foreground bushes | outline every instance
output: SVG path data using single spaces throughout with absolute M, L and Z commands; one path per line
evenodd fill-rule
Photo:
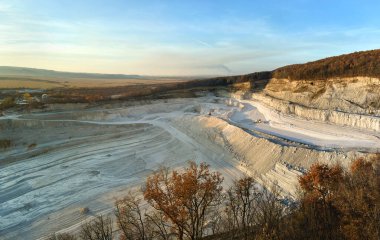
M 379 157 L 368 161 L 363 159 L 359 159 L 353 162 L 349 171 L 345 172 L 341 167 L 337 166 L 330 167 L 318 164 L 314 165 L 307 174 L 300 178 L 300 183 L 303 190 L 303 195 L 300 200 L 300 206 L 292 212 L 290 216 L 286 216 L 284 219 L 289 222 L 287 230 L 287 237 L 293 236 L 294 239 L 380 239 L 380 178 Z
M 183 172 L 174 171 L 170 173 L 167 169 L 162 169 L 149 177 L 142 195 L 140 199 L 132 194 L 115 202 L 115 212 L 119 238 L 123 240 L 174 239 L 324 239 L 380 239 L 380 178 L 379 157 L 368 161 L 360 159 L 353 162 L 350 169 L 346 171 L 337 165 L 332 167 L 322 164 L 316 164 L 311 167 L 308 173 L 299 178 L 301 190 L 300 200 L 296 204 L 288 205 L 281 203 L 279 192 L 274 185 L 269 190 L 256 183 L 253 178 L 247 177 L 237 180 L 226 192 L 222 188 L 223 177 L 217 172 L 210 172 L 208 165 L 191 163 Z M 110 218 L 99 217 L 83 225 L 79 235 L 80 239 L 103 240 L 113 239 L 112 222 Z M 70 235 L 56 235 L 54 239 L 75 239 Z

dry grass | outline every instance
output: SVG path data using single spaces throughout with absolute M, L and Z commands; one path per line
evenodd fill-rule
M 25 88 L 48 89 L 57 87 L 61 87 L 64 85 L 60 85 L 59 83 L 49 83 L 37 81 L 25 81 L 19 80 L 21 81 L 13 80 L 0 80 L 0 88 L 5 89 L 10 89 Z
M 8 77 L 0 77 L 0 89 L 14 89 L 21 88 L 42 89 L 65 88 L 99 88 L 108 87 L 127 86 L 132 85 L 151 84 L 172 83 L 184 81 L 183 79 L 162 78 L 152 79 L 100 79 L 78 78 L 63 79 L 57 78 L 38 78 Z

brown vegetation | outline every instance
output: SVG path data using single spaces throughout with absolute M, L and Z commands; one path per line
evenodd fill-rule
M 12 107 L 16 105 L 15 100 L 14 102 L 14 98 L 10 97 L 6 97 L 0 104 L 0 111 L 2 111 Z
M 80 233 L 80 239 L 85 240 L 113 240 L 113 236 L 112 219 L 108 217 L 98 216 L 93 220 L 88 222 L 82 225 Z
M 288 226 L 284 232 L 285 237 L 292 237 L 292 239 L 371 239 L 380 239 L 380 164 L 380 156 L 367 162 L 365 159 L 359 159 L 352 163 L 350 171 L 345 172 L 338 166 L 329 167 L 323 164 L 317 164 L 313 166 L 307 174 L 300 178 L 301 186 L 303 190 L 303 195 L 300 200 L 300 206 L 285 218 Z
M 46 92 L 49 96 L 48 103 L 82 103 L 113 100 L 118 99 L 124 100 L 133 99 L 150 96 L 155 97 L 160 97 L 156 95 L 165 94 L 172 91 L 190 90 L 196 88 L 207 88 L 232 86 L 237 83 L 250 82 L 256 82 L 260 85 L 265 85 L 266 82 L 261 82 L 270 78 L 270 72 L 260 72 L 241 76 L 218 77 L 216 78 L 180 81 L 166 82 L 159 84 L 150 84 L 152 83 L 140 84 L 114 87 L 92 88 L 69 88 L 51 89 Z
M 42 102 L 30 101 L 25 106 L 17 105 L 21 108 L 28 110 L 36 108 L 42 108 L 47 103 L 91 103 L 105 101 L 122 100 L 154 98 L 187 97 L 195 97 L 191 90 L 198 89 L 212 89 L 218 87 L 228 87 L 232 89 L 250 88 L 261 89 L 266 85 L 267 81 L 271 76 L 271 72 L 259 72 L 240 76 L 216 77 L 217 78 L 190 80 L 191 79 L 179 79 L 139 80 L 139 82 L 133 83 L 116 85 L 110 84 L 96 86 L 86 83 L 79 87 L 61 86 L 50 88 L 44 91 L 49 97 Z M 16 105 L 12 99 L 18 97 L 23 97 L 17 93 L 10 96 L 13 98 L 7 98 L 3 107 L 8 108 Z M 118 81 L 124 81 L 124 79 L 115 79 Z M 100 82 L 96 79 L 95 84 Z M 0 110 L 2 110 L 2 106 L 0 103 Z M 48 80 L 49 84 L 53 80 Z
M 151 78 L 147 79 L 119 78 L 121 79 L 103 78 L 73 78 L 51 77 L 36 77 L 26 76 L 0 76 L 0 89 L 21 89 L 25 88 L 30 89 L 44 89 L 67 88 L 103 88 L 125 86 L 137 85 L 152 84 L 157 84 L 186 81 L 185 79 L 177 78 L 169 78 L 157 77 L 157 79 Z
M 88 207 L 82 207 L 84 208 L 80 208 L 79 211 L 80 213 L 84 215 L 85 214 L 89 213 L 89 211 L 90 211 Z
M 0 139 L 0 151 L 1 149 L 3 150 L 9 148 L 11 145 L 11 140 L 7 139 Z
M 60 234 L 54 234 L 47 239 L 49 240 L 76 240 L 76 237 L 74 235 L 67 233 L 64 233 Z
M 146 216 L 146 212 L 141 207 L 141 199 L 138 199 L 129 192 L 128 196 L 120 200 L 117 200 L 115 204 L 116 208 L 115 214 L 117 219 L 117 223 L 121 232 L 121 240 L 127 240 L 142 239 L 142 240 L 149 239 L 154 236 L 149 236 L 149 234 L 146 230 L 147 220 Z
M 350 169 L 346 171 L 338 165 L 330 166 L 318 163 L 312 166 L 306 174 L 300 177 L 300 186 L 302 190 L 299 201 L 293 204 L 283 203 L 275 185 L 268 189 L 260 185 L 251 177 L 245 177 L 238 180 L 223 194 L 221 184 L 223 180 L 218 172 L 210 172 L 208 165 L 191 163 L 183 172 L 174 171 L 170 173 L 164 169 L 157 172 L 148 178 L 144 192 L 145 201 L 135 197 L 131 194 L 115 203 L 116 209 L 115 213 L 121 240 L 180 239 L 242 239 L 247 240 L 280 239 L 348 239 L 352 240 L 367 239 L 380 239 L 380 156 L 369 161 L 361 158 L 353 162 Z M 112 236 L 112 229 L 111 220 L 99 217 L 93 221 L 82 226 L 80 239 L 105 240 Z M 65 238 L 53 238 L 73 240 L 71 235 L 66 235 Z
M 35 143 L 30 144 L 28 146 L 28 150 L 30 150 L 36 147 L 38 145 Z
M 263 188 L 251 177 L 244 177 L 244 178 L 237 180 L 231 188 L 227 192 L 226 207 L 224 210 L 225 215 L 223 224 L 224 228 L 222 236 L 224 235 L 223 239 L 242 239 L 246 240 L 250 239 L 257 239 L 261 238 L 266 239 L 271 239 L 275 237 L 274 233 L 279 232 L 280 222 L 285 210 L 284 205 L 279 200 L 280 197 L 275 184 L 269 192 L 269 189 Z
M 85 240 L 113 240 L 113 234 L 112 221 L 110 217 L 97 216 L 95 219 L 89 221 L 82 225 L 78 235 L 80 235 L 77 237 L 76 235 L 68 233 L 64 233 L 54 234 L 49 237 L 48 240 L 78 240 L 76 239 Z
M 207 165 L 202 163 L 198 166 L 192 161 L 189 166 L 182 174 L 174 170 L 170 176 L 167 171 L 162 170 L 148 178 L 144 195 L 145 199 L 158 211 L 162 213 L 169 221 L 168 223 L 174 227 L 176 236 L 181 240 L 186 238 L 194 240 L 199 239 L 204 236 L 206 225 L 212 212 L 214 207 L 219 205 L 221 201 L 221 193 L 222 189 L 221 184 L 223 180 L 219 173 L 215 172 L 211 173 Z
M 278 78 L 284 78 L 292 80 L 319 80 L 337 77 L 354 77 L 359 76 L 380 77 L 380 50 L 372 50 L 370 51 L 365 51 L 342 55 L 328 58 L 304 64 L 299 64 L 291 65 L 279 68 L 273 71 L 273 77 Z

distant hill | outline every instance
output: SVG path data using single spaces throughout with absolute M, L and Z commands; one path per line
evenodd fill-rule
M 315 61 L 302 64 L 297 64 L 281 67 L 270 72 L 261 72 L 244 75 L 220 77 L 200 76 L 185 77 L 183 76 L 173 77 L 163 76 L 159 77 L 136 75 L 114 74 L 86 73 L 66 72 L 32 68 L 18 67 L 0 66 L 0 76 L 49 78 L 72 78 L 95 79 L 157 79 L 161 78 L 170 79 L 181 79 L 185 80 L 198 79 L 227 79 L 233 82 L 240 82 L 249 81 L 253 79 L 267 78 L 284 78 L 292 80 L 321 80 L 336 77 L 352 77 L 361 76 L 376 77 L 380 78 L 380 49 L 377 50 L 363 51 L 331 57 Z
M 336 77 L 353 77 L 357 76 L 380 77 L 380 49 L 376 50 L 364 51 L 332 57 L 331 57 L 308 63 L 291 65 L 279 68 L 272 72 L 272 76 L 275 78 L 286 78 L 292 80 L 307 80 L 326 79 Z
M 60 78 L 78 78 L 101 79 L 148 79 L 148 77 L 137 75 L 112 74 L 107 74 L 85 73 L 65 72 L 49 70 L 30 68 L 18 67 L 0 66 L 0 76 L 6 76 L 29 77 L 37 77 Z

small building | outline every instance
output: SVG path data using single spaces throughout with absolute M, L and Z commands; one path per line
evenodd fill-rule
M 28 100 L 27 100 L 23 98 L 17 98 L 15 102 L 17 105 L 25 105 L 29 104 Z

